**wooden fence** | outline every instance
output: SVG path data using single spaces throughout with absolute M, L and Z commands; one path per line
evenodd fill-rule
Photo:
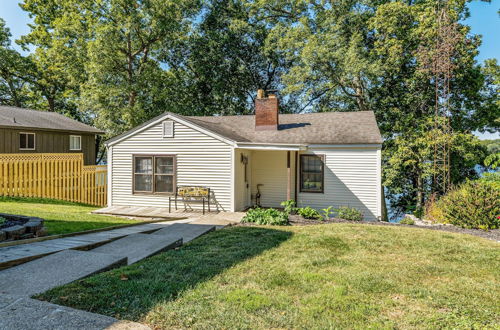
M 0 154 L 0 195 L 7 196 L 33 197 L 48 198 L 77 202 L 99 206 L 105 206 L 107 202 L 107 173 L 106 166 L 83 166 L 83 154 L 74 153 L 70 154 L 56 153 L 46 154 Z

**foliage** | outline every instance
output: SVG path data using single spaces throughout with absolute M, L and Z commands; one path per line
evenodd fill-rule
M 329 220 L 330 218 L 330 216 L 334 210 L 333 206 L 328 206 L 330 207 L 321 210 L 323 213 L 323 220 Z
M 353 207 L 342 206 L 337 209 L 336 208 L 337 216 L 337 217 L 345 220 L 358 221 L 362 221 L 363 219 L 363 213 L 357 209 Z
M 280 203 L 280 204 L 284 209 L 284 210 L 287 214 L 291 214 L 295 213 L 297 208 L 296 207 L 295 208 L 296 204 L 294 200 L 288 200 Z
M 415 223 L 415 222 L 412 218 L 408 217 L 405 217 L 398 223 L 403 224 L 410 225 L 414 225 Z
M 253 223 L 261 225 L 288 225 L 288 214 L 272 208 L 265 209 L 261 208 L 253 208 L 248 211 L 241 221 L 245 223 Z
M 496 168 L 500 167 L 500 152 L 496 153 L 493 153 L 487 156 L 484 160 L 484 165 L 492 169 L 498 169 Z
M 110 0 L 26 0 L 20 5 L 32 19 L 31 32 L 15 41 L 32 54 L 23 57 L 10 48 L 10 33 L 0 22 L 0 102 L 59 112 L 103 129 L 109 138 L 166 111 L 188 115 L 252 114 L 256 88 L 279 89 L 282 112 L 373 110 L 383 135 L 384 184 L 392 206 L 399 212 L 410 206 L 421 207 L 433 189 L 431 158 L 434 142 L 452 137 L 451 171 L 453 184 L 458 184 L 466 178 L 475 179 L 474 167 L 484 161 L 483 151 L 467 132 L 497 130 L 500 125 L 500 67 L 496 60 L 486 60 L 481 66 L 475 60 L 481 40 L 464 22 L 468 14 L 467 1 L 451 1 L 448 5 L 450 24 L 457 28 L 452 59 L 453 67 L 448 111 L 453 137 L 432 128 L 436 104 L 434 78 L 428 69 L 439 28 L 435 15 L 437 0 L 407 2 L 382 0 L 332 2 L 311 0 L 150 0 L 146 1 Z
M 475 181 L 468 181 L 447 193 L 429 207 L 428 216 L 435 221 L 456 225 L 465 228 L 481 229 L 485 230 L 492 229 L 500 228 L 500 221 L 499 217 L 500 213 L 500 191 L 499 187 L 491 182 L 484 180 L 479 180 Z
M 155 329 L 206 329 L 210 328 L 241 329 L 299 328 L 304 329 L 385 329 L 442 328 L 447 329 L 498 328 L 498 298 L 500 294 L 498 279 L 500 260 L 497 242 L 468 235 L 432 230 L 417 230 L 413 228 L 342 223 L 304 226 L 273 227 L 233 226 L 204 235 L 181 247 L 143 260 L 132 265 L 111 270 L 45 292 L 36 298 L 57 304 L 128 320 L 142 322 Z
M 6 218 L 0 216 L 0 225 L 2 225 L 8 220 Z
M 308 206 L 307 207 L 299 208 L 296 210 L 297 214 L 305 218 L 306 219 L 318 220 L 322 219 L 322 217 L 320 213 L 316 210 Z
M 481 182 L 485 182 L 490 184 L 494 186 L 495 188 L 500 190 L 500 171 L 498 171 L 496 172 L 484 173 L 482 176 L 479 180 Z

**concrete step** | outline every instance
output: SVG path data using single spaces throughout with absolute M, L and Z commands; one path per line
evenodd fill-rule
M 127 264 L 127 257 L 97 253 L 93 253 L 88 251 L 65 250 L 1 271 L 0 272 L 0 293 L 29 296 L 44 292 L 55 287 L 69 283 L 88 276 L 120 266 Z
M 127 257 L 128 263 L 129 265 L 148 257 L 167 250 L 175 248 L 181 245 L 183 241 L 181 237 L 177 235 L 167 237 L 163 236 L 147 234 L 142 234 L 133 234 L 109 243 L 103 245 L 97 248 L 90 250 L 90 252 L 110 254 L 123 257 Z
M 142 324 L 126 321 L 120 321 L 115 318 L 58 305 L 21 296 L 5 295 L 0 295 L 0 329 L 21 329 L 28 330 L 51 329 L 69 330 L 78 329 L 94 330 L 101 329 L 127 330 L 136 329 L 146 330 L 150 328 Z
M 156 231 L 149 235 L 156 236 L 162 236 L 171 239 L 177 237 L 181 237 L 184 243 L 190 242 L 192 240 L 200 236 L 216 229 L 215 225 L 198 224 L 184 223 L 177 223 L 170 226 Z

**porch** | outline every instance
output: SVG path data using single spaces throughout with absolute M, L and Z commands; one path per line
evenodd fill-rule
M 234 209 L 240 211 L 258 205 L 265 207 L 280 207 L 280 203 L 287 200 L 298 200 L 298 185 L 299 175 L 297 167 L 299 163 L 300 151 L 306 149 L 299 146 L 242 146 L 235 149 L 234 166 Z

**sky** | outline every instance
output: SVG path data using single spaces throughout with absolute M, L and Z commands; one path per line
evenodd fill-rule
M 500 0 L 493 0 L 489 3 L 484 1 L 474 0 L 468 4 L 470 12 L 470 17 L 464 22 L 471 27 L 471 34 L 478 34 L 482 36 L 482 44 L 479 49 L 479 54 L 477 57 L 477 62 L 483 62 L 485 59 L 496 58 L 500 64 Z M 30 30 L 28 25 L 31 20 L 26 13 L 18 5 L 18 1 L 10 0 L 0 0 L 0 17 L 4 19 L 8 28 L 10 28 L 13 41 L 23 35 L 27 34 Z M 475 133 L 482 139 L 500 139 L 500 133 L 498 132 L 493 134 L 489 133 Z M 24 53 L 17 45 L 13 45 L 16 49 Z

